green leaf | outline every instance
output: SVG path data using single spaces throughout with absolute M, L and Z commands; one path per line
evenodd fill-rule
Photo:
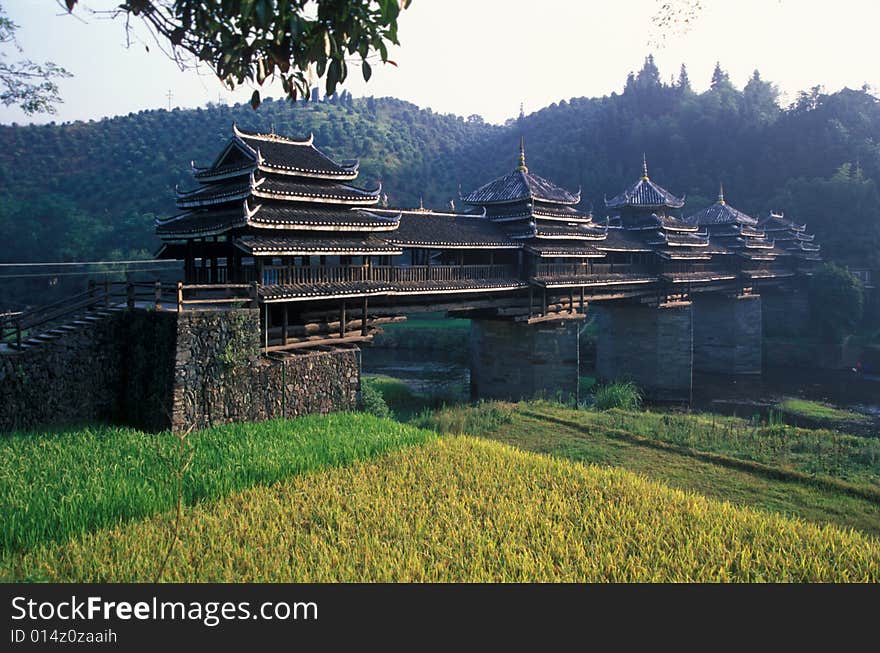
M 253 109 L 256 110 L 259 106 L 261 102 L 260 94 L 258 90 L 254 90 L 251 98 L 250 103 Z
M 363 76 L 365 81 L 369 81 L 372 73 L 371 68 L 369 64 L 365 59 L 362 63 L 362 68 Z

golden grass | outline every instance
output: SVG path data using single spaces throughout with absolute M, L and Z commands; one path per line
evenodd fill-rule
M 468 437 L 450 437 L 385 455 L 381 458 L 285 480 L 268 487 L 254 488 L 187 510 L 180 542 L 166 570 L 165 581 L 204 581 L 577 581 L 880 581 L 880 542 L 872 537 L 830 526 L 824 527 L 741 508 L 670 488 L 623 470 L 594 467 L 524 452 L 502 444 Z M 4 576 L 71 581 L 145 581 L 153 574 L 172 517 L 163 515 L 3 559 Z

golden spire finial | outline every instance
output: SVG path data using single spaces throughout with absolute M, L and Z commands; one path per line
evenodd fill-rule
M 719 204 L 725 204 L 724 194 L 723 189 L 723 182 L 721 182 L 720 185 L 719 190 L 719 194 L 717 200 Z
M 647 181 L 649 179 L 647 166 L 646 155 L 643 151 L 643 172 L 642 179 Z
M 524 147 L 524 138 L 525 137 L 521 136 L 520 143 L 520 164 L 516 169 L 521 171 L 528 172 L 528 167 L 527 169 L 526 163 Z

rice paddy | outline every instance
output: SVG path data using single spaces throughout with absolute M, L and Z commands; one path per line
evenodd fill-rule
M 876 538 L 828 525 L 821 526 L 736 506 L 665 486 L 624 470 L 591 466 L 521 451 L 507 445 L 471 437 L 451 436 L 344 466 L 292 477 L 268 486 L 255 487 L 186 509 L 179 545 L 169 561 L 165 581 L 399 582 L 446 581 L 794 581 L 880 581 L 880 544 Z M 173 516 L 164 514 L 4 557 L 2 565 L 6 577 L 70 581 L 143 581 L 152 577 Z
M 0 505 L 4 522 L 0 532 L 0 552 L 20 550 L 51 541 L 63 541 L 78 534 L 171 510 L 175 502 L 174 470 L 176 438 L 167 433 L 154 435 L 132 429 L 98 426 L 52 433 L 20 433 L 0 438 Z M 251 424 L 231 424 L 190 434 L 187 439 L 194 456 L 183 486 L 184 502 L 189 505 L 217 499 L 236 491 L 329 466 L 337 466 L 421 442 L 434 436 L 429 432 L 362 413 L 339 413 Z

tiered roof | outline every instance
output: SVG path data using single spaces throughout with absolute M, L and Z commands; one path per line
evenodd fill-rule
M 503 227 L 506 236 L 539 257 L 599 257 L 603 254 L 583 241 L 601 241 L 605 239 L 607 229 L 594 223 L 591 215 L 575 208 L 581 198 L 580 190 L 575 194 L 530 171 L 526 164 L 524 144 L 521 138 L 519 165 L 510 173 L 489 182 L 461 198 L 465 203 L 482 208 L 490 221 Z
M 171 241 L 228 234 L 239 248 L 250 254 L 271 252 L 278 255 L 323 254 L 328 252 L 393 253 L 399 248 L 369 235 L 375 232 L 387 232 L 398 228 L 399 214 L 372 212 L 378 205 L 382 186 L 367 191 L 350 184 L 358 175 L 358 162 L 337 163 L 314 146 L 312 137 L 298 141 L 273 134 L 246 133 L 233 124 L 233 135 L 221 153 L 209 167 L 192 167 L 198 188 L 177 192 L 177 204 L 182 213 L 156 221 L 157 234 L 166 242 Z
M 806 225 L 797 223 L 784 217 L 784 215 L 770 212 L 768 216 L 761 220 L 758 226 L 773 238 L 777 249 L 787 254 L 804 260 L 815 261 L 821 260 L 820 251 L 820 246 L 814 242 L 814 235 L 806 233 Z
M 685 200 L 674 195 L 651 180 L 648 174 L 646 158 L 643 156 L 643 167 L 642 176 L 632 185 L 610 200 L 605 199 L 605 204 L 608 209 L 620 211 L 630 210 L 661 209 L 679 209 L 684 206 Z
M 635 183 L 610 200 L 605 200 L 606 207 L 613 211 L 608 221 L 613 225 L 615 249 L 610 251 L 653 251 L 663 260 L 700 261 L 711 260 L 712 254 L 721 254 L 723 250 L 711 247 L 707 234 L 698 226 L 688 223 L 669 213 L 671 210 L 680 209 L 684 204 L 684 198 L 677 197 L 651 180 L 648 174 L 647 159 L 643 156 L 642 175 Z
M 715 203 L 699 212 L 688 217 L 685 222 L 696 227 L 705 227 L 711 241 L 747 260 L 759 262 L 774 262 L 780 253 L 775 247 L 772 240 L 768 238 L 764 231 L 757 227 L 758 220 L 731 206 L 725 200 L 722 185 Z

